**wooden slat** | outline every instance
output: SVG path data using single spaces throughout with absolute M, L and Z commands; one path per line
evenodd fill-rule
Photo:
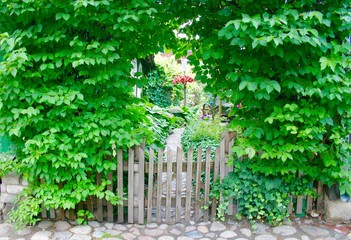
M 234 200 L 235 199 L 231 198 L 229 200 L 228 210 L 228 214 L 229 216 L 233 216 L 233 215 L 237 214 L 237 212 L 234 205 Z M 234 142 L 234 138 L 230 140 L 229 139 L 228 146 L 228 156 L 232 156 L 232 149 Z M 233 172 L 233 164 L 230 165 L 230 167 L 227 163 L 227 167 L 226 176 L 228 176 L 230 172 Z M 227 157 L 226 159 L 228 159 Z
M 113 209 L 113 205 L 109 202 L 107 202 L 107 221 L 109 222 L 113 222 L 114 220 L 113 218 L 114 214 Z M 113 191 L 113 176 L 112 172 L 110 172 L 107 177 L 107 179 L 112 183 L 107 186 L 107 190 L 111 191 L 112 193 Z
M 128 160 L 128 223 L 134 223 L 134 151 L 133 149 L 129 149 Z
M 215 154 L 214 171 L 214 181 L 216 181 L 218 177 L 219 173 L 219 160 L 220 150 L 219 152 L 220 148 L 216 149 Z M 217 207 L 217 203 L 216 199 L 213 199 L 212 202 L 211 213 L 213 219 L 216 215 Z
M 98 221 L 103 221 L 103 203 L 102 199 L 97 198 L 97 217 Z M 101 175 L 99 172 L 97 175 L 97 185 L 100 186 L 101 184 Z
M 144 197 L 145 189 L 145 180 L 144 176 L 145 176 L 144 170 L 145 156 L 144 150 L 140 147 L 138 148 L 139 156 L 139 176 L 138 203 L 138 222 L 139 224 L 143 224 L 144 223 L 145 215 L 144 213 L 145 209 L 144 205 L 145 201 Z
M 303 202 L 303 198 L 302 196 L 298 196 L 297 199 L 296 214 L 302 214 L 303 210 L 302 212 Z
M 201 178 L 201 169 L 202 161 L 201 163 L 202 157 L 202 148 L 199 148 L 197 152 L 197 164 L 195 176 L 195 194 L 194 213 L 194 219 L 197 223 L 199 221 L 200 213 L 200 196 Z
M 121 198 L 119 199 L 123 199 L 124 195 L 123 188 L 123 151 L 121 150 L 119 150 L 117 154 L 117 188 L 118 196 Z M 123 208 L 124 210 L 124 204 L 119 204 L 118 207 L 118 223 L 123 223 L 124 221 L 124 213 Z
M 308 213 L 312 210 L 313 198 L 312 200 L 311 196 L 309 196 L 307 197 L 307 201 L 306 212 Z
M 219 166 L 220 164 L 219 171 L 220 183 L 222 183 L 222 181 L 224 178 L 226 174 L 225 156 L 225 141 L 224 137 L 221 141 L 220 145 L 219 156 Z M 220 194 L 220 198 L 219 202 L 222 203 L 224 202 L 224 200 L 221 192 Z M 223 215 L 224 215 L 224 212 L 220 213 Z
M 147 210 L 147 223 L 151 223 L 152 221 L 152 212 L 153 204 L 152 206 L 153 198 L 153 182 L 154 164 L 154 151 L 151 147 L 150 149 L 149 166 L 148 186 L 148 191 Z
M 191 197 L 192 192 L 192 175 L 193 149 L 189 149 L 187 156 L 187 168 L 186 191 L 186 195 L 185 214 L 185 221 L 188 222 L 190 221 L 191 202 L 192 196 Z
M 162 190 L 162 173 L 163 155 L 163 150 L 159 149 L 158 152 L 158 159 L 157 178 L 157 198 L 156 205 L 157 203 L 156 212 L 156 221 L 157 223 L 161 223 L 161 208 Z
M 56 217 L 55 209 L 51 208 L 50 209 L 50 219 L 55 219 Z
M 89 212 L 93 213 L 94 211 L 94 204 L 92 196 L 89 196 L 87 200 L 87 208 Z M 63 217 L 65 217 L 64 215 L 64 211 L 62 214 L 63 214 Z
M 177 156 L 176 160 L 177 162 L 177 166 L 176 175 L 177 173 L 176 182 L 176 222 L 180 222 L 181 218 L 181 212 L 182 204 L 181 206 L 182 188 L 182 168 L 184 156 L 184 154 L 181 148 L 178 147 L 177 150 Z
M 166 223 L 171 223 L 171 198 L 172 180 L 172 166 L 173 154 L 172 150 L 168 149 L 167 154 L 167 182 L 166 201 Z
M 288 214 L 290 214 L 291 216 L 292 212 L 293 206 L 292 208 L 293 204 L 293 197 L 290 197 L 290 203 L 288 205 Z
M 317 200 L 317 204 L 316 208 L 317 212 L 322 212 L 323 210 L 323 195 L 324 197 L 323 189 L 323 185 L 321 181 L 318 182 L 317 192 L 318 196 Z
M 42 218 L 47 219 L 48 217 L 48 213 L 46 208 L 44 207 L 42 207 L 42 215 L 41 213 Z
M 204 205 L 207 206 L 206 210 L 204 210 L 204 221 L 208 221 L 209 219 L 209 207 L 208 209 L 209 202 L 210 184 L 210 169 L 211 153 L 211 149 L 209 146 L 206 151 L 206 157 L 205 174 L 205 192 L 204 201 Z

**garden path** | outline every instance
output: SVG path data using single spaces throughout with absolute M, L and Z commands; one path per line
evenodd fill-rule
M 167 138 L 166 142 L 166 146 L 165 151 L 168 151 L 169 148 L 171 150 L 175 153 L 177 149 L 177 147 L 181 147 L 181 135 L 183 134 L 184 130 L 184 128 L 178 128 L 174 129 L 172 134 Z

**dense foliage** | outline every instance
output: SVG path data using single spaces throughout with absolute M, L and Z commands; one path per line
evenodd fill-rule
M 143 96 L 150 102 L 160 107 L 167 107 L 171 105 L 172 103 L 172 87 L 170 83 L 168 83 L 165 75 L 162 71 L 158 70 L 154 70 L 148 74 L 148 79 L 147 83 L 143 88 Z
M 281 174 L 275 175 L 267 175 L 260 173 L 253 174 L 254 170 L 250 161 L 253 160 L 235 161 L 234 170 L 227 177 L 223 179 L 221 184 L 218 180 L 215 184 L 213 193 L 216 198 L 219 199 L 221 194 L 225 200 L 218 206 L 218 217 L 224 218 L 229 201 L 235 201 L 238 205 L 238 214 L 236 217 L 240 220 L 242 216 L 245 216 L 249 221 L 253 223 L 257 220 L 262 221 L 266 221 L 272 225 L 276 225 L 286 220 L 289 218 L 288 206 L 290 204 L 291 196 L 306 195 L 311 195 L 313 192 L 313 187 L 311 182 L 305 179 L 297 179 L 293 176 L 287 177 Z
M 235 127 L 240 126 L 244 131 L 244 135 L 237 139 L 234 153 L 238 156 L 249 155 L 253 171 L 279 176 L 280 174 L 296 176 L 298 171 L 306 177 L 316 180 L 320 180 L 329 185 L 339 181 L 342 192 L 351 192 L 351 175 L 349 171 L 349 155 L 350 145 L 344 138 L 351 132 L 350 57 L 351 45 L 348 40 L 351 33 L 350 1 L 308 1 L 304 0 L 290 1 L 243 1 L 239 0 L 227 1 L 183 1 L 193 6 L 188 8 L 180 17 L 192 16 L 194 20 L 179 30 L 189 35 L 186 41 L 191 44 L 194 55 L 189 57 L 197 73 L 196 79 L 207 83 L 207 90 L 236 105 L 242 103 L 242 108 L 233 108 L 232 115 L 236 117 L 230 124 Z
M 181 138 L 181 143 L 184 151 L 188 151 L 188 149 L 192 148 L 196 150 L 202 147 L 204 151 L 206 148 L 210 147 L 214 150 L 219 146 L 221 139 L 221 134 L 227 129 L 225 126 L 221 125 L 219 119 L 212 121 L 212 119 L 193 119 L 185 128 Z M 196 152 L 193 157 L 196 159 Z
M 0 2 L 0 24 L 1 28 L 0 43 L 3 60 L 0 64 L 0 130 L 9 136 L 12 142 L 17 148 L 16 160 L 18 164 L 15 170 L 28 178 L 30 185 L 19 202 L 20 206 L 11 216 L 19 224 L 33 223 L 42 206 L 47 207 L 70 209 L 89 196 L 104 198 L 113 203 L 117 203 L 119 199 L 113 192 L 106 190 L 106 175 L 116 167 L 116 162 L 112 160 L 112 147 L 125 147 L 139 143 L 143 137 L 152 138 L 153 134 L 148 128 L 149 121 L 143 106 L 132 94 L 134 84 L 141 86 L 143 79 L 131 77 L 132 60 L 157 52 L 160 46 L 174 39 L 174 32 L 160 19 L 163 15 L 155 1 L 119 1 L 105 0 L 99 1 L 81 0 L 73 1 L 51 0 L 18 0 Z M 96 174 L 102 175 L 102 185 L 96 183 Z M 159 33 L 165 37 L 160 39 Z

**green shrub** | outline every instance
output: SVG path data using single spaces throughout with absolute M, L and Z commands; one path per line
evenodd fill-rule
M 172 92 L 172 85 L 169 81 L 167 85 L 166 77 L 163 72 L 159 70 L 156 70 L 150 73 L 149 72 L 148 80 L 147 84 L 144 86 L 143 91 L 144 97 L 145 97 L 152 103 L 160 107 L 166 107 L 170 106 L 172 102 L 171 98 Z
M 215 149 L 219 146 L 221 138 L 221 134 L 228 129 L 225 126 L 221 125 L 219 119 L 215 119 L 214 121 L 210 120 L 205 120 L 199 119 L 190 123 L 185 129 L 181 139 L 181 143 L 183 147 L 184 151 L 188 151 L 188 149 L 193 148 L 195 151 L 201 147 L 204 149 L 211 147 Z M 195 152 L 194 156 L 195 158 L 196 154 Z
M 217 181 L 211 194 L 218 199 L 221 193 L 225 200 L 219 204 L 218 210 L 218 217 L 223 220 L 225 215 L 225 211 L 231 198 L 238 203 L 238 213 L 237 217 L 240 221 L 242 215 L 254 224 L 256 220 L 261 221 L 267 221 L 269 224 L 276 225 L 283 221 L 288 219 L 289 215 L 288 210 L 288 205 L 292 195 L 313 195 L 312 187 L 313 189 L 312 180 L 303 177 L 299 178 L 294 174 L 286 175 L 269 175 L 259 172 L 255 172 L 252 168 L 253 160 L 245 159 L 242 161 L 235 161 L 234 170 L 225 178 L 223 180 L 221 184 Z

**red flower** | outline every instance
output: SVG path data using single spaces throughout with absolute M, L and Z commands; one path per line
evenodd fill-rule
M 181 75 L 183 76 L 177 76 L 173 79 L 172 84 L 178 84 L 180 83 L 184 85 L 184 86 L 188 83 L 194 82 L 194 79 L 192 77 L 185 75 Z

